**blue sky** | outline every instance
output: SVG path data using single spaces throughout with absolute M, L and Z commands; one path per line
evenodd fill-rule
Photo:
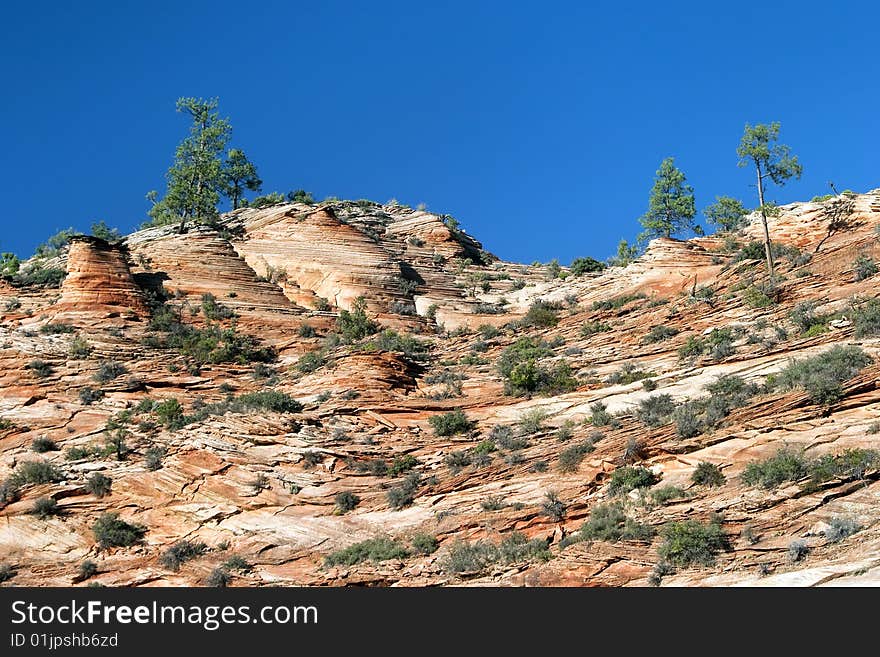
M 735 150 L 745 123 L 781 121 L 783 138 L 804 163 L 804 178 L 768 195 L 781 204 L 828 192 L 827 182 L 860 191 L 880 186 L 879 57 L 868 26 L 878 24 L 880 9 L 870 3 L 766 2 L 443 2 L 256 2 L 214 2 L 28 2 L 5 6 L 0 46 L 4 99 L 0 105 L 0 131 L 4 146 L 0 166 L 5 188 L 0 250 L 27 255 L 50 234 L 69 225 L 84 230 L 97 218 L 127 231 L 145 219 L 147 190 L 164 190 L 164 173 L 188 125 L 173 109 L 178 96 L 220 97 L 220 111 L 233 122 L 233 145 L 242 147 L 259 167 L 266 191 L 306 188 L 319 197 L 391 199 L 452 214 L 491 251 L 508 260 L 526 261 L 610 256 L 620 238 L 635 236 L 659 161 L 672 155 L 695 189 L 699 209 L 724 193 L 754 205 L 751 173 L 736 166 Z

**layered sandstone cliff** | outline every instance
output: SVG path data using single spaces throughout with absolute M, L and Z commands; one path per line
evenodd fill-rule
M 0 316 L 0 482 L 31 460 L 51 462 L 57 473 L 42 483 L 25 483 L 0 503 L 0 562 L 16 567 L 10 584 L 70 585 L 85 558 L 99 564 L 94 580 L 107 585 L 202 585 L 232 554 L 245 558 L 253 568 L 233 574 L 232 585 L 648 585 L 656 571 L 664 528 L 677 521 L 719 522 L 728 545 L 704 565 L 678 566 L 662 576 L 662 585 L 843 585 L 880 583 L 880 470 L 872 461 L 855 476 L 833 476 L 816 483 L 807 475 L 764 488 L 744 481 L 745 469 L 784 448 L 801 450 L 807 459 L 880 449 L 880 336 L 855 332 L 854 313 L 877 294 L 877 275 L 856 276 L 857 260 L 879 260 L 880 192 L 857 195 L 845 223 L 830 231 L 829 203 L 791 204 L 770 222 L 772 239 L 783 247 L 775 286 L 768 286 L 761 259 L 742 258 L 742 245 L 761 234 L 755 222 L 731 243 L 722 237 L 654 241 L 636 263 L 582 276 L 552 277 L 545 268 L 494 261 L 464 234 L 454 234 L 438 215 L 396 206 L 348 203 L 239 210 L 214 229 L 149 229 L 127 237 L 132 263 L 91 240 L 73 241 L 60 301 L 44 290 L 0 288 L 0 307 L 19 305 Z M 273 362 L 191 362 L 144 322 L 142 300 L 160 287 L 185 327 L 232 329 L 276 350 Z M 803 389 L 766 385 L 793 360 L 820 354 L 837 345 L 855 345 L 874 360 L 843 383 L 839 400 L 819 404 Z M 707 387 L 727 374 L 757 386 L 745 402 L 710 426 L 683 435 L 673 418 L 646 424 L 639 404 L 663 394 L 678 407 L 710 398 Z M 543 342 L 539 365 L 567 362 L 578 383 L 562 394 L 507 395 L 497 366 L 502 353 L 524 337 Z M 454 545 L 504 541 L 515 532 L 546 542 L 549 561 L 523 553 L 469 570 L 448 565 Z M 328 566 L 327 555 L 363 540 L 386 535 L 409 547 L 416 533 L 435 537 L 439 549 L 383 561 Z M 423 343 L 419 347 L 376 336 L 340 344 L 335 315 L 360 296 L 367 298 L 371 319 Z M 652 531 L 635 538 L 573 540 L 598 506 L 612 503 Z M 142 543 L 99 550 L 91 528 L 105 510 L 146 528 Z M 650 469 L 658 482 L 618 496 L 609 491 L 613 474 L 627 465 Z M 43 333 L 36 329 L 64 307 L 97 314 L 70 333 Z M 159 557 L 178 540 L 202 541 L 210 550 L 173 571 Z M 302 410 L 237 407 L 234 400 L 259 391 L 289 394 Z M 460 433 L 440 436 L 428 419 L 460 408 L 474 426 Z M 539 327 L 518 321 L 536 299 L 555 303 L 554 321 Z M 724 477 L 717 487 L 694 483 L 693 474 L 702 462 L 717 465 Z M 231 311 L 211 320 L 198 310 L 206 293 Z M 30 513 L 39 497 L 55 499 L 62 513 L 41 518 Z M 95 472 L 112 478 L 112 490 L 100 498 L 88 486 Z M 179 400 L 182 418 L 172 423 L 152 402 Z M 843 517 L 859 531 L 834 541 L 827 529 Z M 103 446 L 122 427 L 127 450 L 121 459 Z M 113 359 L 126 371 L 108 380 L 102 366 Z M 342 511 L 339 493 L 358 496 L 354 509 Z M 38 438 L 52 439 L 59 450 L 33 451 Z M 806 304 L 818 319 L 810 327 L 798 318 Z M 612 418 L 593 422 L 598 401 Z M 328 299 L 330 310 L 311 310 L 319 296 Z M 88 354 L 72 349 L 75 338 L 88 342 Z M 120 313 L 114 325 L 98 321 L 107 312 Z M 644 372 L 650 384 L 620 373 Z M 98 271 L 113 286 L 96 285 Z M 549 492 L 563 505 L 548 508 Z

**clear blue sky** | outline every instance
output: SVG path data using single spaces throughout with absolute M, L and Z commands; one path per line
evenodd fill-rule
M 52 232 L 71 225 L 84 231 L 97 218 L 128 231 L 145 219 L 145 191 L 164 188 L 164 173 L 188 125 L 173 109 L 178 96 L 216 96 L 234 128 L 232 144 L 243 148 L 258 166 L 267 191 L 306 188 L 318 197 L 392 199 L 452 214 L 497 256 L 520 261 L 610 256 L 620 238 L 636 235 L 658 162 L 671 154 L 695 189 L 700 210 L 720 193 L 736 196 L 754 206 L 751 173 L 736 166 L 735 149 L 745 123 L 782 121 L 782 141 L 791 145 L 806 169 L 803 179 L 769 195 L 780 204 L 828 192 L 827 181 L 859 191 L 880 186 L 880 59 L 873 33 L 880 20 L 876 3 L 792 2 L 440 2 L 255 2 L 21 2 L 5 5 L 0 43 L 4 97 L 0 107 L 4 193 L 0 249 L 27 255 Z

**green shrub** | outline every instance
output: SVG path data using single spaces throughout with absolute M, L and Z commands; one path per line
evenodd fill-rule
M 750 286 L 743 291 L 743 300 L 749 307 L 757 309 L 766 308 L 774 304 L 775 302 L 773 298 L 766 293 L 768 292 L 755 286 Z
M 243 573 L 246 573 L 252 570 L 252 565 L 244 558 L 238 555 L 234 555 L 230 557 L 222 564 L 222 568 L 229 571 L 235 571 Z
M 451 546 L 445 558 L 441 560 L 441 567 L 448 573 L 453 574 L 476 573 L 481 572 L 500 559 L 500 552 L 495 545 L 487 541 L 481 540 L 469 543 L 457 539 Z
M 21 463 L 17 466 L 8 480 L 13 486 L 18 487 L 30 484 L 43 484 L 56 482 L 62 480 L 62 474 L 50 463 L 46 461 L 26 461 Z
M 170 398 L 156 404 L 153 409 L 157 416 L 160 423 L 168 429 L 173 431 L 182 428 L 185 424 L 183 409 L 179 401 L 173 398 Z
M 113 361 L 105 361 L 101 363 L 100 362 L 98 370 L 93 377 L 96 382 L 105 383 L 115 379 L 127 373 L 128 371 L 123 364 Z
M 644 338 L 643 343 L 650 344 L 661 342 L 669 339 L 675 336 L 679 333 L 679 330 L 665 325 L 657 325 L 659 326 L 654 326 Z
M 87 559 L 80 564 L 75 580 L 77 583 L 89 579 L 98 573 L 98 566 L 94 561 Z
M 411 543 L 413 551 L 415 554 L 424 556 L 432 554 L 438 549 L 439 545 L 437 539 L 433 535 L 422 533 L 418 533 L 413 536 Z
M 581 337 L 587 338 L 599 333 L 611 331 L 611 326 L 606 323 L 595 321 L 587 321 L 582 324 L 580 331 Z
M 580 529 L 580 537 L 585 540 L 596 540 L 612 542 L 623 540 L 650 541 L 654 534 L 654 530 L 650 526 L 642 524 L 628 517 L 619 503 L 599 504 L 591 510 L 589 518 Z
M 367 305 L 364 297 L 358 297 L 353 304 L 351 311 L 345 310 L 341 310 L 337 319 L 337 327 L 343 338 L 347 342 L 355 342 L 363 338 L 376 333 L 380 328 L 378 324 L 369 319 L 366 313 Z
M 89 405 L 100 400 L 105 396 L 103 390 L 93 388 L 89 386 L 86 386 L 79 390 L 78 396 L 80 401 L 83 405 Z
M 273 349 L 260 347 L 257 340 L 251 336 L 239 334 L 234 326 L 224 329 L 212 323 L 202 329 L 181 323 L 179 313 L 166 306 L 161 306 L 154 314 L 150 323 L 150 330 L 165 332 L 165 336 L 161 339 L 154 336 L 150 339 L 151 346 L 174 349 L 198 365 L 210 363 L 232 363 L 245 364 L 253 362 L 268 362 L 275 359 L 276 355 Z
M 329 566 L 342 565 L 351 566 L 366 561 L 370 561 L 375 563 L 394 559 L 402 560 L 409 556 L 408 550 L 396 540 L 386 537 L 375 537 L 349 546 L 343 549 L 332 552 L 325 559 L 325 564 Z
M 752 486 L 760 486 L 766 489 L 771 489 L 783 483 L 797 481 L 808 475 L 808 464 L 807 460 L 801 451 L 786 447 L 779 449 L 776 454 L 763 461 L 750 462 L 746 467 L 742 475 L 743 482 Z
M 475 426 L 475 422 L 469 420 L 464 412 L 459 409 L 443 414 L 431 416 L 429 422 L 437 436 L 448 436 L 456 434 L 469 432 Z
M 843 394 L 842 384 L 856 375 L 862 369 L 874 360 L 860 348 L 852 345 L 836 345 L 827 351 L 814 357 L 793 361 L 776 377 L 775 382 L 783 389 L 801 388 L 805 390 L 814 403 L 830 404 L 842 398 Z
M 851 518 L 843 516 L 834 516 L 829 521 L 829 526 L 824 532 L 826 540 L 830 543 L 836 543 L 861 530 L 861 525 L 855 520 Z
M 554 327 L 558 322 L 558 313 L 562 306 L 557 302 L 550 302 L 543 300 L 536 300 L 530 307 L 526 314 L 521 321 L 521 325 L 525 326 L 540 327 Z
M 327 361 L 322 350 L 316 350 L 304 354 L 296 361 L 296 369 L 303 373 L 311 373 L 316 371 L 325 365 Z
M 564 519 L 567 509 L 567 505 L 560 500 L 557 493 L 553 491 L 548 491 L 545 496 L 542 506 L 542 513 L 555 522 L 560 522 Z
M 341 512 L 346 513 L 356 508 L 361 500 L 359 496 L 349 491 L 341 491 L 336 494 L 334 499 L 337 507 Z
M 590 405 L 591 415 L 590 422 L 595 426 L 607 426 L 611 424 L 614 418 L 611 414 L 607 412 L 607 406 L 601 402 L 595 402 Z
M 165 449 L 158 447 L 151 447 L 146 450 L 144 454 L 145 458 L 145 467 L 150 471 L 155 471 L 161 469 L 163 465 L 163 459 L 165 455 Z
M 664 540 L 658 550 L 659 557 L 673 565 L 683 567 L 691 565 L 710 565 L 714 563 L 716 554 L 721 551 L 729 548 L 729 542 L 722 529 L 720 521 L 716 519 L 707 523 L 691 520 L 670 523 L 662 529 L 661 534 Z
M 608 300 L 596 301 L 592 304 L 592 311 L 607 310 L 616 310 L 633 301 L 647 298 L 645 294 L 641 293 L 635 293 L 618 296 Z
M 472 460 L 470 452 L 463 450 L 456 451 L 452 451 L 444 457 L 444 462 L 450 469 L 453 473 L 457 473 L 463 468 L 471 464 Z
M 651 486 L 658 482 L 659 478 L 649 469 L 639 466 L 634 467 L 630 466 L 625 466 L 615 470 L 612 474 L 609 486 L 609 493 L 612 495 L 624 495 L 637 488 L 642 488 Z
M 707 462 L 700 462 L 691 477 L 694 484 L 712 487 L 717 487 L 722 485 L 726 482 L 726 478 L 717 465 Z
M 877 266 L 873 259 L 861 253 L 857 258 L 853 264 L 854 280 L 858 282 L 874 276 L 878 270 Z
M 856 480 L 864 479 L 867 472 L 880 466 L 880 451 L 866 449 L 855 448 L 847 450 L 837 455 L 826 454 L 816 459 L 808 465 L 810 475 L 814 483 L 822 483 L 831 479 Z
M 662 425 L 669 421 L 670 417 L 675 410 L 675 404 L 670 394 L 660 394 L 647 397 L 640 401 L 635 413 L 636 417 L 645 424 L 650 427 L 657 427 Z
M 540 408 L 534 408 L 520 415 L 519 424 L 520 431 L 522 435 L 531 435 L 542 431 L 544 428 L 543 422 L 547 419 L 547 412 Z
M 386 496 L 388 502 L 392 509 L 399 510 L 409 506 L 414 502 L 416 492 L 421 483 L 421 478 L 418 472 L 413 471 L 407 475 L 402 484 L 391 488 L 387 491 Z
M 673 500 L 684 499 L 688 497 L 688 493 L 679 487 L 672 485 L 666 485 L 652 490 L 650 496 L 653 503 L 661 505 Z
M 788 548 L 788 556 L 789 562 L 794 563 L 798 562 L 805 558 L 809 552 L 809 548 L 805 542 L 801 540 L 795 540 L 790 542 Z
M 19 269 L 13 277 L 11 281 L 12 285 L 19 287 L 33 287 L 56 288 L 60 286 L 66 275 L 66 270 L 54 267 L 48 267 L 42 263 L 35 263 L 30 265 L 27 269 Z
M 559 453 L 558 462 L 558 468 L 561 473 L 570 473 L 576 471 L 587 454 L 591 452 L 595 449 L 592 441 L 588 440 L 566 448 Z
M 547 561 L 552 557 L 546 540 L 538 538 L 530 540 L 521 532 L 515 531 L 503 538 L 498 547 L 498 552 L 500 560 L 507 564 L 533 560 Z
M 423 361 L 427 359 L 429 355 L 430 347 L 429 343 L 419 340 L 410 335 L 400 334 L 392 330 L 388 329 L 381 332 L 374 341 L 365 345 L 369 348 L 375 347 L 380 350 L 401 353 L 412 361 Z
M 703 354 L 706 350 L 706 343 L 699 337 L 692 335 L 690 335 L 682 346 L 678 350 L 679 357 L 683 359 L 697 357 Z
M 704 426 L 698 414 L 701 404 L 692 402 L 686 402 L 674 408 L 672 415 L 672 420 L 676 425 L 676 432 L 679 437 L 685 439 L 694 437 L 702 433 Z
M 209 575 L 205 580 L 205 586 L 213 588 L 224 588 L 228 586 L 232 579 L 232 577 L 228 571 L 222 567 L 218 567 L 213 569 Z
M 75 328 L 69 324 L 61 323 L 48 323 L 40 327 L 40 333 L 49 335 L 58 334 L 65 334 L 74 332 Z
M 112 479 L 109 477 L 99 472 L 95 472 L 87 479 L 85 487 L 88 492 L 98 497 L 103 497 L 111 493 L 112 485 Z
M 128 523 L 120 519 L 117 513 L 109 512 L 101 515 L 93 525 L 92 530 L 100 548 L 123 547 L 131 546 L 141 541 L 147 529 L 141 525 Z
M 591 257 L 578 257 L 571 262 L 570 271 L 574 276 L 580 276 L 586 273 L 599 272 L 605 269 L 606 265 L 603 263 Z
M 0 583 L 7 581 L 13 578 L 17 573 L 15 566 L 7 564 L 0 564 Z
M 51 451 L 58 451 L 58 447 L 54 440 L 44 436 L 33 439 L 31 446 L 32 451 L 39 453 L 45 453 Z
M 55 499 L 47 497 L 40 497 L 35 501 L 30 513 L 41 519 L 46 519 L 52 516 L 61 515 L 62 511 Z
M 627 385 L 648 378 L 655 376 L 655 373 L 643 370 L 633 363 L 625 363 L 622 367 L 612 374 L 606 379 L 606 383 L 613 385 Z
M 32 372 L 36 377 L 41 379 L 46 378 L 52 375 L 54 370 L 52 365 L 41 359 L 33 359 L 25 367 Z
M 807 301 L 799 304 L 789 313 L 789 317 L 793 324 L 799 329 L 800 333 L 805 335 L 812 332 L 825 328 L 832 315 L 816 314 L 817 301 Z
M 208 549 L 207 544 L 200 542 L 194 542 L 187 540 L 180 540 L 175 543 L 169 548 L 163 552 L 159 559 L 159 563 L 163 566 L 174 571 L 178 571 L 181 565 L 187 561 L 194 559 L 204 554 Z
M 855 337 L 860 338 L 870 336 L 880 335 L 880 299 L 872 299 L 863 304 L 854 307 L 852 311 L 852 319 Z
M 236 315 L 231 309 L 217 302 L 216 297 L 210 293 L 204 293 L 201 298 L 201 308 L 204 315 L 207 320 L 223 320 L 232 318 Z

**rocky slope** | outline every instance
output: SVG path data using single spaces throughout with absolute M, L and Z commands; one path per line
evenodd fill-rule
M 736 236 L 654 241 L 636 263 L 582 276 L 500 261 L 437 215 L 396 205 L 341 202 L 238 210 L 213 228 L 199 227 L 182 236 L 169 227 L 139 231 L 116 247 L 94 239 L 75 239 L 60 260 L 68 273 L 60 290 L 0 284 L 0 482 L 0 566 L 9 566 L 10 585 L 200 585 L 227 579 L 230 585 L 841 585 L 880 584 L 880 494 L 878 449 L 880 324 L 869 316 L 877 279 L 865 262 L 879 257 L 880 191 L 849 198 L 842 221 L 837 200 L 784 206 L 770 231 L 780 248 L 777 284 L 768 286 L 762 262 L 743 246 L 760 235 L 756 222 Z M 801 386 L 772 385 L 793 360 L 813 357 L 839 345 L 855 345 L 868 356 L 836 392 L 817 401 L 814 389 L 829 378 L 824 370 Z M 532 368 L 558 374 L 555 389 L 507 395 L 497 362 L 521 338 L 532 339 Z M 105 511 L 144 528 L 142 541 L 102 549 L 92 529 Z M 338 336 L 360 296 L 366 301 L 366 318 L 396 333 Z M 691 519 L 709 534 L 685 536 L 703 563 L 684 563 L 667 536 Z M 778 482 L 754 481 L 755 464 L 775 455 L 783 447 L 793 455 Z M 429 419 L 460 409 L 471 425 L 441 436 Z M 599 531 L 598 514 L 610 509 L 629 518 L 628 533 Z M 205 544 L 186 559 L 168 559 L 167 550 L 180 541 Z M 379 536 L 369 560 L 338 552 Z M 716 486 L 693 481 L 697 468 L 722 474 Z M 650 478 L 631 490 L 621 484 L 626 473 Z M 79 582 L 78 570 L 88 559 L 98 572 Z M 518 372 L 529 382 L 543 380 L 525 365 Z M 96 473 L 112 479 L 109 492 L 94 482 Z M 247 560 L 249 569 L 228 564 L 233 555 Z M 843 453 L 857 465 L 838 468 Z M 620 516 L 604 528 L 624 529 Z

